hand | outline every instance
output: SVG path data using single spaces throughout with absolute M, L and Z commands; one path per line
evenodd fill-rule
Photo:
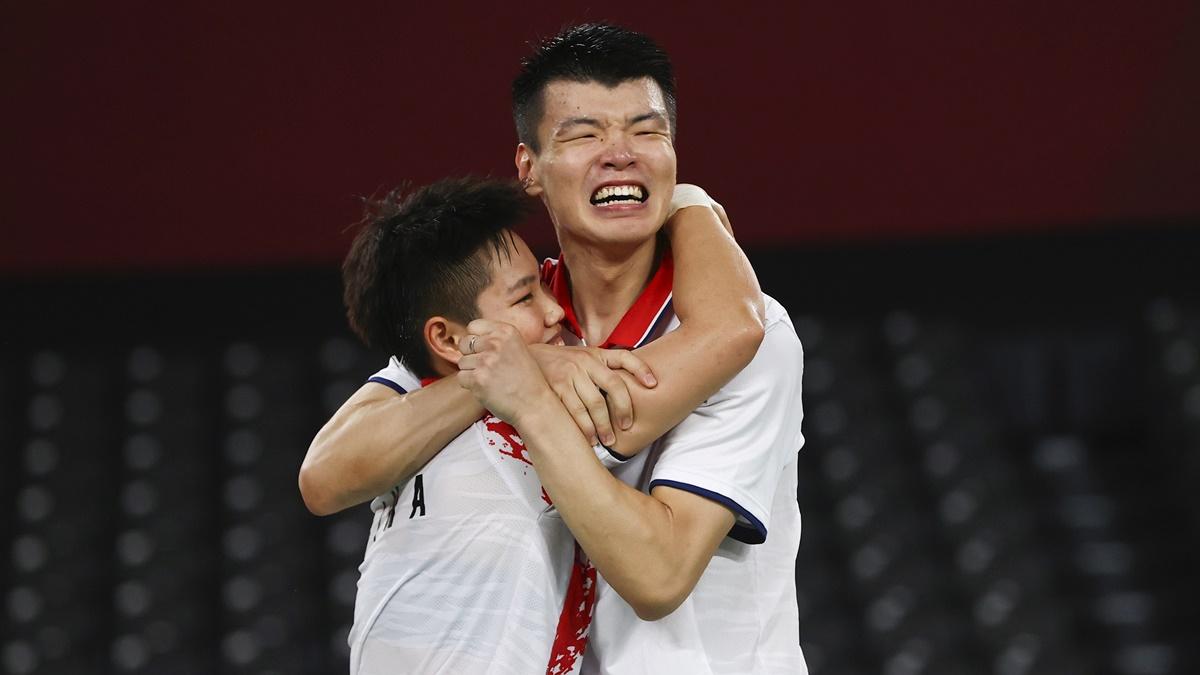
M 633 406 L 626 383 L 615 371 L 624 369 L 647 387 L 653 387 L 658 383 L 653 374 L 641 359 L 631 352 L 624 350 L 609 350 L 585 347 L 557 347 L 549 345 L 531 345 L 528 349 L 540 367 L 546 381 L 571 415 L 586 438 L 594 445 L 600 440 L 609 446 L 616 442 L 612 419 L 623 430 L 629 429 L 633 422 Z
M 460 347 L 464 354 L 458 362 L 459 372 L 457 376 L 460 385 L 473 393 L 483 406 L 496 416 L 514 425 L 521 410 L 535 409 L 547 402 L 555 404 L 554 395 L 517 330 L 509 324 L 480 319 L 470 322 L 467 327 L 468 335 Z

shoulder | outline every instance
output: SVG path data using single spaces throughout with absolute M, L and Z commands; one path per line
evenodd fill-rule
M 778 301 L 765 294 L 763 296 L 765 306 L 764 339 L 751 365 L 803 363 L 803 348 L 788 312 Z
M 777 302 L 764 294 L 766 305 L 766 317 L 763 340 L 751 361 L 702 405 L 700 409 L 710 414 L 742 414 L 748 411 L 759 410 L 765 398 L 791 401 L 799 398 L 803 367 L 803 348 L 792 322 L 785 309 Z
M 767 330 L 781 326 L 783 326 L 794 335 L 796 332 L 789 314 L 784 306 L 770 296 L 764 293 L 762 296 L 764 301 L 765 313 L 765 320 L 764 325 Z

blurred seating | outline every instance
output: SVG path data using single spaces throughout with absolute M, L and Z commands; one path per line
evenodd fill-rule
M 1200 311 L 1160 298 L 1131 324 L 996 326 L 962 316 L 896 309 L 847 317 L 796 315 L 796 328 L 805 346 L 805 446 L 800 455 L 798 492 L 805 528 L 796 570 L 802 641 L 813 674 L 1180 675 L 1200 669 L 1192 637 L 1200 624 L 1197 537 L 1200 515 Z M 323 673 L 344 671 L 357 575 L 371 516 L 364 505 L 325 519 L 307 514 L 296 490 L 296 470 L 316 429 L 384 360 L 341 334 L 285 339 L 248 330 L 244 336 L 202 344 L 184 338 L 141 339 L 94 350 L 34 346 L 0 354 L 0 443 L 0 482 L 5 506 L 0 525 L 8 554 L 0 568 L 3 608 L 0 671 L 7 673 Z M 1144 383 L 1105 373 L 1109 363 L 1141 360 Z M 1134 391 L 1108 396 L 1114 376 Z

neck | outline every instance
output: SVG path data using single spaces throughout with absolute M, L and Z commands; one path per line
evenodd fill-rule
M 569 266 L 573 307 L 587 344 L 597 346 L 603 343 L 612 332 L 646 285 L 658 261 L 657 238 L 628 246 L 603 249 L 560 238 L 564 258 Z

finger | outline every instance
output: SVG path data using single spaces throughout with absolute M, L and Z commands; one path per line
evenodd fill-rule
M 587 412 L 595 426 L 597 435 L 605 445 L 611 445 L 615 443 L 615 436 L 605 400 L 599 389 L 591 379 L 586 377 L 575 378 L 574 385 L 576 391 L 586 408 Z
M 465 355 L 459 360 L 458 367 L 460 371 L 473 370 L 479 367 L 482 358 L 480 354 L 477 353 Z
M 518 341 L 522 342 L 519 331 L 510 323 L 482 319 L 478 319 L 468 323 L 468 333 L 475 334 L 480 337 L 475 346 L 476 351 L 485 351 L 484 345 L 490 341 L 498 348 L 500 342 L 509 341 Z
M 461 387 L 470 391 L 473 391 L 477 384 L 476 374 L 472 371 L 464 370 L 460 370 L 456 375 L 457 381 Z
M 459 341 L 459 352 L 465 356 L 478 353 L 477 345 L 476 344 L 479 338 L 479 336 L 475 334 L 467 334 Z
M 632 426 L 633 418 L 633 406 L 626 382 L 614 371 L 607 371 L 606 376 L 596 383 L 603 389 L 610 419 L 616 420 L 617 425 L 623 430 L 627 430 Z
M 603 350 L 603 357 L 608 367 L 615 370 L 624 370 L 630 373 L 640 382 L 648 387 L 656 386 L 657 380 L 654 374 L 644 361 L 631 351 L 625 350 Z
M 628 388 L 624 379 L 614 370 L 606 368 L 595 370 L 588 369 L 587 374 L 603 393 L 610 419 L 615 421 L 621 429 L 626 430 L 632 426 L 632 417 L 633 407 Z
M 459 350 L 463 357 L 474 356 L 479 356 L 495 349 L 495 344 L 490 338 L 479 335 L 465 335 L 459 341 Z
M 569 385 L 561 387 L 555 387 L 555 391 L 558 395 L 564 406 L 590 444 L 595 445 L 598 441 L 595 427 L 585 405 L 584 405 L 573 388 Z

